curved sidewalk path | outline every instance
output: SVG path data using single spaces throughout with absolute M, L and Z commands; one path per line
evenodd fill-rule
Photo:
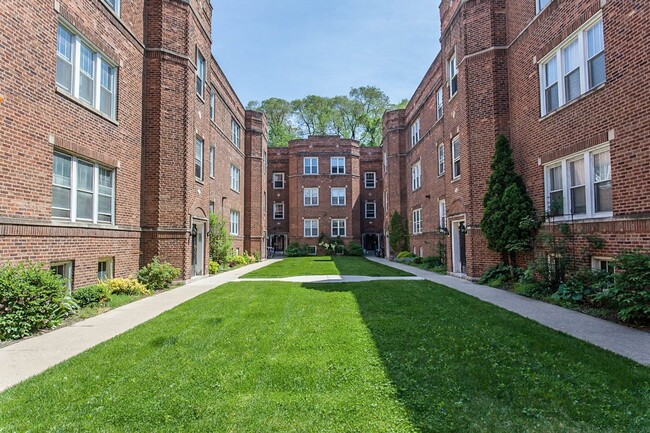
M 247 273 L 267 266 L 279 261 L 279 259 L 270 259 L 265 261 L 220 274 L 195 280 L 183 286 L 145 298 L 99 315 L 47 333 L 16 342 L 0 349 L 0 392 L 47 369 L 158 316 L 167 311 L 218 286 L 235 280 Z
M 366 257 L 371 260 L 394 268 L 409 272 L 424 279 L 449 287 L 547 326 L 625 357 L 644 365 L 650 366 L 650 333 L 641 331 L 571 310 L 529 298 L 510 292 L 481 285 L 456 277 L 438 274 L 413 267 L 373 257 Z

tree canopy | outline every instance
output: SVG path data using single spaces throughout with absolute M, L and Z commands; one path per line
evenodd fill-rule
M 280 98 L 272 98 L 262 101 L 250 101 L 246 108 L 266 113 L 269 124 L 269 145 L 273 147 L 286 147 L 290 140 L 306 137 L 310 135 L 335 135 L 360 141 L 362 146 L 381 146 L 382 132 L 382 116 L 385 111 L 392 109 L 405 107 L 409 100 L 404 99 L 397 105 L 391 104 L 387 95 L 377 87 L 367 86 L 351 89 L 349 95 L 343 96 L 327 97 L 312 95 L 291 102 Z

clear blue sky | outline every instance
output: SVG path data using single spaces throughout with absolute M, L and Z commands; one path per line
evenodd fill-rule
M 244 104 L 249 101 L 277 97 L 292 100 L 312 94 L 327 96 L 347 94 L 351 87 L 370 85 L 379 87 L 395 102 L 411 96 L 439 50 L 439 0 L 213 0 L 213 53 Z

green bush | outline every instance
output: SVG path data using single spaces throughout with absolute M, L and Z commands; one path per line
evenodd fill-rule
M 650 322 L 650 255 L 644 254 L 639 251 L 631 251 L 619 254 L 613 262 L 618 272 L 609 277 L 609 286 L 600 293 L 595 296 L 595 300 L 602 303 L 606 307 L 614 310 L 620 320 L 630 323 L 646 324 Z
M 260 262 L 261 260 L 261 256 L 260 252 L 256 251 L 254 251 L 253 254 L 253 256 L 255 260 L 255 262 Z
M 92 285 L 90 286 L 82 287 L 72 292 L 72 297 L 75 301 L 81 308 L 91 306 L 95 306 L 101 303 L 108 301 L 109 297 L 105 287 L 98 285 Z
M 226 259 L 226 263 L 227 261 L 229 267 L 236 267 L 246 265 L 248 264 L 248 258 L 240 255 L 234 255 L 232 256 L 228 256 Z
M 214 213 L 210 213 L 210 233 L 209 242 L 210 258 L 221 263 L 225 263 L 227 258 L 232 250 L 233 238 L 229 231 L 229 221 L 222 217 Z
M 48 269 L 36 264 L 21 264 L 14 266 L 8 264 L 0 268 L 0 322 L 0 340 L 18 339 L 29 335 L 41 329 L 52 328 L 60 324 L 63 319 L 74 312 L 77 306 L 71 297 L 67 296 L 65 283 L 60 277 L 55 275 Z
M 415 255 L 408 251 L 401 251 L 397 256 L 396 258 L 399 259 L 407 258 L 411 258 L 415 257 Z
M 519 280 L 523 275 L 523 270 L 518 268 L 503 264 L 500 264 L 492 268 L 488 269 L 478 282 L 481 284 L 486 284 L 495 287 L 501 287 L 505 284 L 509 283 L 513 283 Z
M 147 296 L 153 294 L 153 290 L 148 289 L 145 285 L 141 283 L 137 280 L 132 278 L 113 278 L 115 279 L 110 279 L 98 284 L 106 290 L 108 294 L 125 295 L 143 295 Z
M 209 264 L 209 273 L 212 274 L 216 274 L 219 272 L 220 266 L 219 262 L 214 261 L 210 261 Z
M 309 250 L 307 245 L 301 245 L 297 242 L 293 242 L 285 249 L 285 255 L 288 257 L 298 257 L 305 256 L 309 255 Z
M 146 286 L 150 290 L 167 290 L 175 279 L 180 275 L 180 269 L 174 267 L 168 263 L 160 263 L 157 257 L 153 257 L 153 261 L 139 270 L 137 276 L 138 281 Z
M 418 257 L 414 257 L 413 262 L 415 264 L 420 265 L 424 263 L 424 258 L 419 256 Z
M 350 243 L 345 252 L 346 255 L 353 256 L 363 256 L 364 251 L 363 250 L 362 246 L 355 242 L 350 242 Z

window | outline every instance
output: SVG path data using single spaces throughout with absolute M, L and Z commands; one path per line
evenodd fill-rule
M 448 74 L 450 94 L 450 101 L 454 97 L 458 90 L 458 72 L 456 60 L 456 53 L 454 53 L 452 57 L 448 60 Z
M 345 206 L 346 204 L 346 188 L 331 188 L 331 205 L 334 206 Z
M 214 201 L 210 201 L 209 204 L 209 213 L 211 214 L 215 213 L 215 205 Z
M 365 203 L 365 218 L 368 219 L 376 219 L 376 202 L 374 201 L 370 201 Z
M 211 178 L 214 178 L 214 174 L 215 156 L 215 148 L 214 146 L 210 146 L 209 151 L 209 174 Z
M 120 0 L 104 0 L 107 5 L 119 16 L 120 12 Z
M 597 271 L 601 271 L 609 273 L 607 274 L 612 274 L 616 271 L 611 258 L 593 257 L 592 260 L 592 270 Z
M 345 158 L 343 157 L 332 157 L 331 160 L 331 174 L 345 174 Z
M 281 203 L 274 203 L 273 206 L 273 219 L 276 220 L 283 220 L 284 218 L 284 202 L 279 202 Z
M 413 147 L 419 142 L 420 138 L 420 120 L 418 119 L 412 124 L 411 129 L 411 147 Z
M 413 234 L 421 234 L 422 232 L 422 224 L 421 209 L 417 209 L 412 212 L 412 220 Z
M 315 256 L 317 255 L 317 246 L 309 246 L 307 247 L 308 251 L 308 255 Z
M 418 190 L 421 186 L 421 162 L 419 161 L 414 165 L 412 167 L 412 189 L 413 191 Z
M 445 148 L 442 144 L 438 146 L 438 171 L 439 177 L 443 175 L 445 171 Z
M 305 157 L 303 160 L 303 174 L 306 175 L 317 175 L 318 173 L 318 158 L 316 157 Z
M 100 281 L 104 281 L 113 278 L 113 259 L 112 258 L 108 259 L 102 259 L 98 261 L 97 278 Z
M 215 122 L 215 91 L 211 88 L 210 93 L 209 109 L 210 119 Z
M 231 210 L 230 213 L 230 234 L 233 235 L 239 235 L 239 230 L 240 212 Z
M 452 179 L 458 179 L 461 174 L 461 167 L 460 162 L 461 154 L 460 139 L 457 135 L 452 141 L 452 156 L 453 160 L 452 171 Z
M 345 237 L 346 235 L 346 220 L 344 219 L 332 219 L 331 222 L 331 236 L 334 237 Z
M 204 89 L 206 68 L 206 64 L 205 59 L 197 47 L 196 52 L 196 92 L 202 99 L 204 94 Z
M 115 180 L 114 171 L 81 159 L 57 152 L 53 158 L 52 216 L 57 219 L 65 219 L 72 222 L 113 223 L 114 215 Z
M 105 57 L 87 44 L 84 39 L 59 23 L 57 38 L 56 82 L 59 89 L 112 119 L 116 119 L 116 100 L 117 68 Z
M 266 174 L 268 165 L 268 156 L 267 151 L 264 151 L 263 154 L 263 170 L 264 174 Z
M 236 192 L 240 192 L 240 170 L 237 166 L 231 165 L 230 182 L 230 189 Z
M 447 226 L 446 217 L 446 204 L 445 200 L 440 200 L 439 203 L 439 228 L 444 230 Z
M 204 143 L 201 138 L 197 137 L 195 143 L 195 176 L 197 180 L 203 180 L 203 149 Z
M 68 294 L 70 294 L 72 289 L 73 277 L 73 261 L 68 261 L 66 262 L 52 263 L 50 266 L 51 271 L 56 275 L 60 276 L 64 280 L 65 284 Z
M 304 206 L 318 206 L 319 204 L 319 188 L 305 188 L 304 191 Z
M 437 118 L 438 120 L 442 119 L 443 115 L 443 87 L 442 87 L 438 89 L 436 96 L 437 114 Z
M 540 64 L 541 111 L 543 116 L 555 110 L 605 82 L 606 77 L 605 68 L 604 36 L 602 19 L 599 13 L 568 39 L 543 59 Z
M 267 194 L 265 190 L 263 193 L 263 214 L 266 215 L 267 213 L 268 202 L 267 201 Z
M 563 160 L 552 163 L 545 167 L 546 210 L 551 216 L 563 218 L 569 216 L 573 218 L 608 217 L 612 215 L 611 170 L 611 165 L 609 147 L 607 146 L 569 157 Z
M 365 188 L 368 189 L 375 189 L 376 187 L 376 173 L 374 172 L 365 172 L 364 174 Z
M 319 220 L 317 219 L 305 219 L 304 222 L 304 237 L 318 237 L 319 235 Z
M 552 0 L 536 0 L 537 6 L 537 11 L 538 13 L 542 11 L 551 1 Z
M 285 177 L 285 173 L 281 172 L 277 172 L 279 173 L 273 173 L 273 188 L 276 189 L 284 189 Z
M 231 120 L 231 140 L 234 145 L 238 148 L 240 148 L 241 144 L 240 139 L 240 127 L 236 120 L 232 119 Z

